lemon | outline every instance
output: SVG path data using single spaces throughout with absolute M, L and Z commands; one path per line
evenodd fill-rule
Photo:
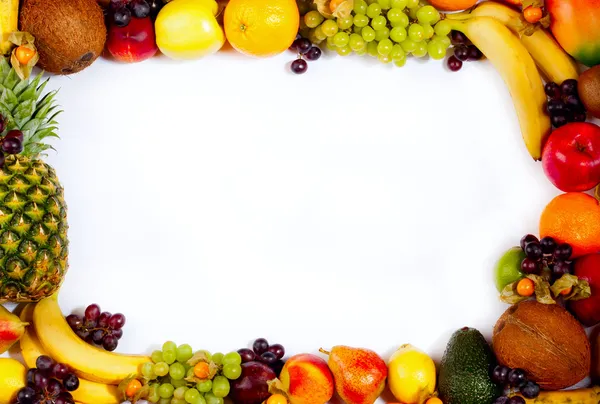
M 521 271 L 521 262 L 526 256 L 522 249 L 519 247 L 513 247 L 503 254 L 496 264 L 494 272 L 495 276 L 495 284 L 498 292 L 502 292 L 505 286 L 516 281 L 517 281 L 525 276 Z
M 24 365 L 14 359 L 6 358 L 0 358 L 0 403 L 11 403 L 16 402 L 16 395 L 20 389 L 26 386 L 26 373 L 27 371 Z
M 436 383 L 436 370 L 434 362 L 427 354 L 415 347 L 409 344 L 404 344 L 391 356 L 388 366 L 388 381 L 390 389 L 397 400 L 405 404 L 422 404 L 430 397 L 434 394 Z

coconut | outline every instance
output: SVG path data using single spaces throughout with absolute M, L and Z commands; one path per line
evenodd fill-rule
M 38 66 L 49 72 L 59 74 L 69 74 L 81 71 L 93 63 L 103 50 L 107 33 L 102 10 L 95 0 L 22 0 L 19 22 L 21 31 L 30 32 L 35 38 L 35 42 L 40 58 Z
M 536 301 L 525 301 L 511 307 L 500 317 L 495 326 L 492 340 L 494 352 L 499 363 L 510 368 L 521 368 L 525 371 L 529 380 L 534 381 L 544 390 L 557 390 L 569 387 L 579 382 L 588 375 L 591 365 L 591 350 L 589 341 L 581 324 L 569 313 L 563 308 L 556 304 L 543 304 Z

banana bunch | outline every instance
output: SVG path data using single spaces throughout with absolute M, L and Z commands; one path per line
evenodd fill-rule
M 149 357 L 143 356 L 123 355 L 105 351 L 92 346 L 82 340 L 71 330 L 60 309 L 56 295 L 43 300 L 38 303 L 25 306 L 21 313 L 21 320 L 26 319 L 33 327 L 29 326 L 20 341 L 23 359 L 29 368 L 35 367 L 37 358 L 41 355 L 48 355 L 58 362 L 67 364 L 80 379 L 79 388 L 72 393 L 74 399 L 77 403 L 86 404 L 117 404 L 121 403 L 117 386 L 122 380 L 139 373 L 139 365 L 150 361 Z
M 528 151 L 534 160 L 540 160 L 543 145 L 551 130 L 550 119 L 545 110 L 546 99 L 541 73 L 548 80 L 561 83 L 566 79 L 578 79 L 578 71 L 575 63 L 556 42 L 549 33 L 542 29 L 537 30 L 531 35 L 519 35 L 523 24 L 518 12 L 505 5 L 491 1 L 485 1 L 469 12 L 446 15 L 446 19 L 451 22 L 452 28 L 465 34 L 478 49 L 486 56 L 499 72 L 507 85 L 515 106 L 523 137 Z
M 9 53 L 12 47 L 12 45 L 9 39 L 10 34 L 18 30 L 18 22 L 19 0 L 0 0 L 0 56 Z

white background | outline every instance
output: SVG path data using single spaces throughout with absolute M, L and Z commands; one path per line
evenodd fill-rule
M 292 52 L 267 60 L 253 60 L 228 51 L 201 61 L 180 63 L 158 58 L 139 64 L 127 65 L 101 60 L 79 75 L 51 79 L 49 88 L 61 88 L 58 99 L 63 108 L 58 153 L 49 155 L 65 188 L 69 208 L 70 268 L 59 299 L 65 314 L 97 301 L 105 311 L 126 313 L 127 325 L 118 352 L 149 353 L 168 339 L 213 351 L 228 351 L 247 346 L 256 336 L 284 344 L 290 354 L 310 352 L 340 344 L 371 348 L 387 358 L 402 343 L 411 343 L 439 359 L 452 332 L 463 326 L 477 327 L 489 338 L 494 324 L 507 306 L 499 302 L 491 271 L 498 256 L 528 232 L 536 233 L 540 212 L 558 191 L 546 180 L 541 167 L 526 152 L 510 97 L 499 75 L 488 62 L 467 63 L 459 73 L 450 73 L 442 62 L 410 60 L 404 68 L 381 64 L 369 58 L 328 56 L 310 64 L 307 74 L 298 76 L 289 73 Z

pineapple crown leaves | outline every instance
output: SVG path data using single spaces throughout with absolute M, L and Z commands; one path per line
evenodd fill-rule
M 6 124 L 5 132 L 15 129 L 22 130 L 24 139 L 22 155 L 37 158 L 47 150 L 55 148 L 43 141 L 48 138 L 60 138 L 57 134 L 58 124 L 56 117 L 63 112 L 55 103 L 55 98 L 58 90 L 48 92 L 42 96 L 49 79 L 42 80 L 43 72 L 39 73 L 34 79 L 20 79 L 15 69 L 10 66 L 8 59 L 0 56 L 0 114 L 5 118 Z

